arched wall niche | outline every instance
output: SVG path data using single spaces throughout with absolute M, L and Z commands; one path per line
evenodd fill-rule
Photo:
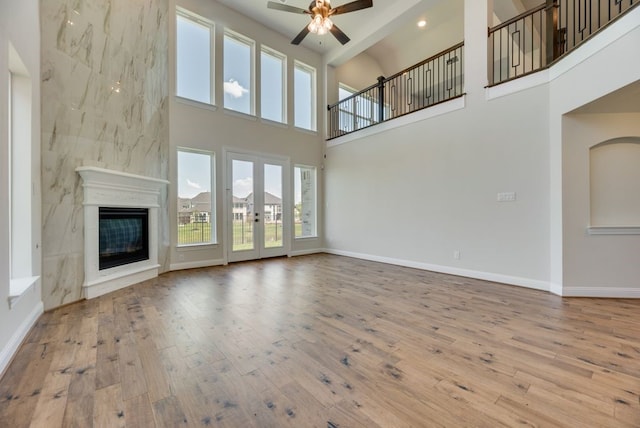
M 640 136 L 632 136 L 607 140 L 590 147 L 589 151 L 590 211 L 590 223 L 592 227 L 640 227 Z

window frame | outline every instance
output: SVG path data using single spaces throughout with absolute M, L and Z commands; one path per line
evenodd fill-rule
M 174 85 L 175 83 L 174 94 L 176 99 L 190 103 L 196 103 L 196 105 L 209 106 L 216 106 L 215 74 L 215 23 L 208 19 L 179 6 L 176 6 L 176 14 L 175 23 L 176 27 L 175 38 L 175 61 L 174 70 L 175 74 Z M 209 93 L 210 102 L 206 102 L 181 95 L 178 92 L 178 82 L 179 78 L 178 63 L 178 34 L 177 23 L 179 18 L 185 19 L 202 26 L 208 28 L 210 37 L 209 44 L 209 77 L 210 95 Z
M 260 74 L 261 89 L 260 98 L 260 115 L 261 119 L 281 124 L 287 124 L 288 122 L 287 85 L 287 67 L 288 59 L 286 55 L 265 45 L 261 45 L 260 50 L 260 61 L 261 65 Z M 265 86 L 263 76 L 263 71 L 262 67 L 263 63 L 263 55 L 267 55 L 275 58 L 281 60 L 282 64 L 281 82 L 282 90 L 281 99 L 282 103 L 281 120 L 277 121 L 264 117 L 264 113 L 263 102 L 264 98 L 262 90 Z
M 256 46 L 256 41 L 247 36 L 227 28 L 225 27 L 223 37 L 223 52 L 222 56 L 223 68 L 223 74 L 222 79 L 223 83 L 222 104 L 225 110 L 254 117 L 256 116 L 256 62 L 255 58 Z M 249 58 L 250 62 L 249 68 L 250 74 L 249 81 L 250 85 L 249 92 L 250 97 L 249 104 L 249 112 L 240 111 L 227 107 L 224 102 L 224 84 L 226 81 L 226 77 L 224 69 L 226 61 L 225 60 L 225 44 L 228 37 L 238 42 L 243 43 L 249 46 L 250 50 Z
M 294 120 L 294 127 L 306 131 L 317 132 L 318 123 L 317 118 L 317 70 L 313 67 L 298 60 L 294 60 L 294 108 L 293 112 Z M 296 117 L 297 107 L 297 95 L 295 90 L 296 82 L 295 83 L 297 69 L 309 73 L 310 75 L 311 79 L 311 94 L 309 102 L 310 104 L 310 114 L 311 124 L 310 128 L 299 126 Z
M 9 65 L 7 72 L 7 171 L 8 220 L 9 224 L 8 236 L 9 240 L 9 307 L 13 308 L 25 293 L 34 286 L 40 277 L 36 272 L 39 268 L 33 248 L 37 249 L 37 236 L 34 231 L 33 209 L 35 204 L 33 188 L 33 113 L 34 109 L 33 96 L 34 80 L 14 46 L 9 42 Z M 20 236 L 19 242 L 13 238 Z
M 180 220 L 178 203 L 175 204 L 176 214 L 176 220 L 175 224 L 176 230 L 176 240 L 175 245 L 178 250 L 199 247 L 213 246 L 218 245 L 217 216 L 217 194 L 215 185 L 216 181 L 216 155 L 214 151 L 205 150 L 179 146 L 176 150 L 176 202 L 180 199 L 179 190 L 179 179 L 180 175 L 179 160 L 179 152 L 210 156 L 210 175 L 211 211 L 209 216 L 211 227 L 211 234 L 209 242 L 205 242 L 189 244 L 181 244 L 179 241 L 179 224 Z
M 294 240 L 313 239 L 318 239 L 318 168 L 315 166 L 300 164 L 294 164 L 293 169 L 293 191 L 294 195 L 293 200 L 293 225 L 294 231 L 293 230 Z M 304 169 L 312 171 L 313 177 L 313 229 L 313 233 L 309 235 L 301 234 L 299 237 L 296 233 L 295 220 L 296 219 L 295 212 L 296 200 L 295 202 L 296 194 L 296 169 Z M 302 234 L 302 227 L 301 232 Z

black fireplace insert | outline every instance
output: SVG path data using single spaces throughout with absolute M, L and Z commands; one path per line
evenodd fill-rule
M 99 270 L 107 269 L 149 259 L 149 242 L 148 209 L 142 208 L 131 208 L 99 207 Z

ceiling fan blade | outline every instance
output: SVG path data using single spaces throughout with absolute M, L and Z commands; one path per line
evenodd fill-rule
M 300 14 L 310 14 L 309 10 L 296 7 L 284 4 L 271 1 L 270 0 L 267 4 L 267 8 L 283 11 Z
M 369 8 L 373 6 L 373 0 L 357 0 L 331 9 L 329 13 L 330 16 L 335 15 L 342 14 L 359 10 Z
M 339 42 L 343 45 L 344 45 L 350 41 L 350 38 L 341 30 L 334 24 L 330 30 L 330 31 Z
M 307 35 L 310 32 L 307 26 L 305 26 L 301 32 L 292 40 L 291 44 L 298 45 L 302 42 L 302 41 Z

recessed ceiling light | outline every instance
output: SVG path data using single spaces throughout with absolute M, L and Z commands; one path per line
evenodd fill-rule
M 426 20 L 420 20 L 419 22 L 418 20 L 417 26 L 421 28 L 424 28 L 427 24 Z

